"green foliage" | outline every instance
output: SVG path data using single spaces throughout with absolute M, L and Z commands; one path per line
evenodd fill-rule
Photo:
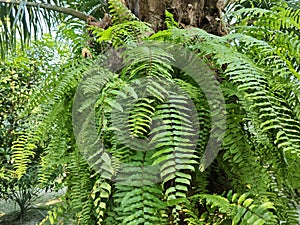
M 109 1 L 115 25 L 105 30 L 95 28 L 94 32 L 100 44 L 111 44 L 117 48 L 127 43 L 127 49 L 118 51 L 115 59 L 108 59 L 104 54 L 93 60 L 72 59 L 45 76 L 44 81 L 27 104 L 23 116 L 32 115 L 27 119 L 25 136 L 20 136 L 13 146 L 14 167 L 18 176 L 22 178 L 30 166 L 33 158 L 40 161 L 39 177 L 42 184 L 55 183 L 59 177 L 68 188 L 62 203 L 52 210 L 48 217 L 50 224 L 58 224 L 65 216 L 74 224 L 164 224 L 298 224 L 296 211 L 297 197 L 295 190 L 299 189 L 300 115 L 299 68 L 299 44 L 298 11 L 284 6 L 273 6 L 269 8 L 242 8 L 234 13 L 236 25 L 228 36 L 218 37 L 196 28 L 186 30 L 178 28 L 172 15 L 166 12 L 168 29 L 152 35 L 149 25 L 137 20 L 120 1 Z M 205 170 L 200 159 L 208 143 L 212 125 L 210 107 L 204 93 L 192 78 L 172 64 L 176 55 L 157 47 L 138 46 L 144 40 L 168 41 L 192 50 L 213 70 L 224 95 L 226 106 L 226 131 L 221 150 L 213 163 Z M 78 87 L 87 97 L 82 99 L 79 113 L 87 113 L 91 104 L 95 112 L 96 135 L 81 129 L 75 142 L 72 124 L 72 106 L 75 92 Z M 119 58 L 124 63 L 123 69 L 118 67 Z M 88 97 L 96 94 L 96 103 Z M 199 136 L 194 149 L 192 140 Z M 82 141 L 88 144 L 80 149 Z M 99 139 L 104 146 L 97 146 Z M 111 72 L 105 65 L 116 70 Z M 195 107 L 195 112 L 191 107 L 191 101 Z M 98 140 L 93 140 L 93 134 Z
M 1 170 L 4 175 L 0 180 L 0 185 L 1 191 L 0 196 L 4 199 L 10 199 L 16 202 L 20 209 L 21 218 L 26 210 L 30 206 L 38 191 L 38 181 L 37 172 L 39 169 L 39 158 L 42 148 L 37 142 L 38 138 L 24 132 L 31 124 L 27 121 L 28 116 L 25 112 L 32 96 L 34 92 L 37 92 L 37 88 L 48 75 L 53 72 L 54 66 L 50 63 L 55 63 L 57 52 L 52 48 L 56 46 L 54 41 L 47 35 L 41 41 L 37 42 L 25 52 L 18 50 L 17 54 L 6 58 L 1 64 L 0 71 L 1 81 L 0 83 L 1 89 L 0 93 L 1 97 L 0 105 L 1 109 L 0 126 L 0 152 Z M 61 56 L 66 55 L 66 51 L 58 46 L 55 49 L 60 52 Z M 38 144 L 29 144 L 31 142 Z M 21 177 L 20 174 L 26 174 Z M 46 57 L 49 61 L 45 61 Z M 15 167 L 16 163 L 19 166 Z
M 116 0 L 110 0 L 108 1 L 109 5 L 110 13 L 112 15 L 114 24 L 119 24 L 125 22 L 136 20 L 137 20 L 136 16 L 127 8 L 123 2 L 124 1 Z
M 142 39 L 145 34 L 153 32 L 149 25 L 141 22 L 139 21 L 127 21 L 129 22 L 124 22 L 108 28 L 109 29 L 104 30 L 100 28 L 93 28 L 93 33 L 96 37 L 97 38 L 97 42 L 101 43 L 103 42 L 110 43 L 114 46 L 120 46 L 123 44 L 133 42 L 138 38 Z
M 39 1 L 34 0 L 30 1 L 9 1 L 0 3 L 0 50 L 1 58 L 5 58 L 10 52 L 15 52 L 18 48 L 19 43 L 24 51 L 28 46 L 33 44 L 32 41 L 40 40 L 45 33 L 52 32 L 60 23 L 67 28 L 60 27 L 56 33 L 59 36 L 66 36 L 66 33 L 76 32 L 78 36 L 71 41 L 75 41 L 75 39 L 81 39 L 80 36 L 84 36 L 85 21 L 80 20 L 75 16 L 79 14 L 86 16 L 86 14 L 98 19 L 103 17 L 108 8 L 106 0 L 91 0 L 82 4 L 82 2 L 77 0 L 73 1 L 69 0 L 45 0 Z M 77 41 L 76 45 L 85 43 Z M 70 16 L 70 11 L 76 13 Z M 70 42 L 66 42 L 66 44 L 70 44 Z
M 178 29 L 179 25 L 178 22 L 175 21 L 173 14 L 172 14 L 166 10 L 165 14 L 166 16 L 165 22 L 167 26 L 168 30 L 169 29 L 173 27 L 177 27 Z
M 186 205 L 184 209 L 184 213 L 189 216 L 185 220 L 189 225 L 200 224 L 211 224 L 215 225 L 219 224 L 223 225 L 228 224 L 234 225 L 239 224 L 247 225 L 245 224 L 277 224 L 276 216 L 270 211 L 276 210 L 275 209 L 271 201 L 267 200 L 262 200 L 258 197 L 246 192 L 241 195 L 236 193 L 233 194 L 232 191 L 229 191 L 226 197 L 219 195 L 204 194 L 196 195 L 191 198 L 195 199 L 199 199 L 199 203 L 205 207 L 206 207 L 207 211 L 200 216 L 202 217 L 197 217 L 193 212 L 191 205 Z

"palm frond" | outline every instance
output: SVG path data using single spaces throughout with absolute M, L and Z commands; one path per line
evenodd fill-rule
M 15 50 L 17 43 L 20 43 L 24 47 L 32 41 L 32 39 L 38 39 L 44 33 L 52 33 L 58 26 L 61 22 L 70 23 L 71 21 L 68 22 L 68 17 L 77 18 L 85 22 L 81 22 L 82 31 L 85 23 L 89 18 L 97 22 L 97 19 L 92 15 L 98 16 L 102 16 L 106 9 L 104 1 L 90 2 L 85 7 L 76 9 L 77 8 L 68 8 L 65 2 L 57 1 L 30 2 L 24 1 L 4 1 L 4 0 L 0 2 L 0 46 L 2 59 L 10 50 Z M 95 8 L 90 13 L 88 10 L 91 6 Z M 86 9 L 87 11 L 78 11 Z

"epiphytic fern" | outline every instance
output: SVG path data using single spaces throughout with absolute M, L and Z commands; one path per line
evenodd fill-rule
M 70 148 L 61 152 L 66 155 L 66 173 L 69 173 L 65 183 L 70 187 L 64 207 L 65 211 L 72 215 L 77 223 L 120 224 L 208 224 L 276 224 L 286 221 L 290 224 L 298 224 L 294 217 L 296 196 L 293 190 L 300 187 L 295 175 L 300 173 L 298 167 L 300 146 L 299 101 L 299 61 L 293 58 L 298 55 L 297 51 L 289 50 L 299 46 L 297 35 L 287 32 L 298 19 L 297 15 L 289 9 L 274 8 L 276 14 L 292 20 L 281 19 L 277 25 L 270 22 L 274 19 L 269 10 L 245 9 L 240 13 L 242 25 L 226 36 L 218 37 L 196 28 L 184 30 L 171 25 L 168 30 L 159 32 L 149 37 L 139 36 L 146 30 L 152 31 L 146 24 L 134 20 L 120 2 L 111 1 L 115 17 L 115 25 L 105 31 L 95 30 L 99 42 L 113 43 L 116 48 L 128 43 L 127 48 L 116 51 L 116 57 L 109 61 L 106 66 L 97 59 L 88 67 L 83 66 L 87 73 L 67 76 L 61 80 L 61 88 L 53 90 L 58 95 L 50 95 L 49 107 L 56 105 L 56 109 L 45 115 L 52 132 L 56 128 L 55 123 L 62 121 L 58 117 L 71 115 L 68 101 L 82 76 L 86 78 L 79 87 L 82 92 L 82 104 L 74 114 L 85 112 L 92 108 L 95 112 L 90 119 L 96 123 L 93 135 L 84 129 L 80 130 L 77 142 L 85 158 L 79 155 L 79 151 L 75 146 L 73 135 L 69 143 Z M 205 80 L 205 91 L 185 71 L 181 71 L 172 63 L 184 54 L 172 50 L 172 42 L 196 52 L 209 66 L 214 73 L 216 86 L 209 80 Z M 210 105 L 205 97 L 207 93 L 214 94 L 215 89 L 210 87 L 222 87 L 226 105 L 227 128 L 224 139 L 217 129 L 212 130 L 213 124 L 222 127 L 221 121 L 212 122 L 211 110 L 218 102 Z M 215 141 L 222 141 L 221 151 L 210 167 L 204 168 L 205 162 L 199 161 L 211 137 L 215 135 Z M 139 45 L 143 39 L 170 42 L 168 52 L 157 43 L 153 45 Z M 244 17 L 249 11 L 253 15 L 271 18 L 265 23 L 259 19 L 253 24 Z M 200 63 L 197 57 L 187 57 L 189 64 Z M 279 43 L 293 36 L 290 43 L 280 47 Z M 45 153 L 51 158 L 52 141 Z M 232 189 L 236 194 L 229 193 L 226 198 L 220 194 Z M 56 136 L 52 142 L 62 142 Z M 96 102 L 89 98 L 96 95 Z M 69 128 L 63 135 L 71 133 Z M 80 125 L 85 128 L 84 119 Z M 221 109 L 218 114 L 225 116 Z M 76 180 L 77 173 L 81 181 Z M 258 30 L 257 37 L 253 32 Z

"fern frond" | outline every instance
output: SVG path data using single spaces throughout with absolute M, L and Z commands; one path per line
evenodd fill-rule
M 14 165 L 18 172 L 18 176 L 22 176 L 25 172 L 27 166 L 30 162 L 29 157 L 34 155 L 34 150 L 41 142 L 47 141 L 47 137 L 55 128 L 55 122 L 57 122 L 57 116 L 61 114 L 70 113 L 71 102 L 68 100 L 74 93 L 78 83 L 82 76 L 82 72 L 85 68 L 86 64 L 82 63 L 83 66 L 71 72 L 72 68 L 66 71 L 66 74 L 59 79 L 52 77 L 53 80 L 48 82 L 54 82 L 50 85 L 50 89 L 45 83 L 43 87 L 37 90 L 36 99 L 29 103 L 28 110 L 24 111 L 23 116 L 29 113 L 36 116 L 28 122 L 27 138 L 22 138 L 19 142 L 15 142 L 13 157 L 15 157 L 15 165 Z M 20 154 L 24 151 L 23 155 Z M 44 96 L 41 94 L 44 93 Z M 43 92 L 43 88 L 45 92 Z
M 23 174 L 25 174 L 27 169 L 27 165 L 30 164 L 32 158 L 34 157 L 37 146 L 34 144 L 40 141 L 39 136 L 31 134 L 24 134 L 18 138 L 13 144 L 12 151 L 13 149 L 13 154 L 12 158 L 14 162 L 14 168 L 16 169 L 16 173 L 19 179 L 20 178 L 21 178 Z
M 68 182 L 70 187 L 68 190 L 67 195 L 70 199 L 68 203 L 70 204 L 69 209 L 72 214 L 76 216 L 77 224 L 90 224 L 94 221 L 93 214 L 93 202 L 90 196 L 91 191 L 93 186 L 90 177 L 91 175 L 89 167 L 85 160 L 77 150 L 70 155 L 70 163 L 68 164 L 66 170 L 73 176 L 69 176 Z
M 124 5 L 124 3 L 120 0 L 108 0 L 110 12 L 113 17 L 113 23 L 116 24 L 120 24 L 123 22 L 137 20 L 139 19 Z
M 131 225 L 148 223 L 157 224 L 163 224 L 164 220 L 162 216 L 162 212 L 164 208 L 164 204 L 162 201 L 162 191 L 159 185 L 153 184 L 153 181 L 157 180 L 157 170 L 152 167 L 150 171 L 147 167 L 151 166 L 150 152 L 146 152 L 138 151 L 132 158 L 131 156 L 130 164 L 125 165 L 119 173 L 117 179 L 116 190 L 113 196 L 117 207 L 115 210 L 118 216 L 117 218 L 118 224 L 133 224 Z
M 95 181 L 92 191 L 91 196 L 93 200 L 93 204 L 95 207 L 95 211 L 97 215 L 97 224 L 102 224 L 105 212 L 106 212 L 108 201 L 111 195 L 112 188 L 110 184 L 103 179 L 100 178 Z
M 294 134 L 293 129 L 299 130 L 299 126 L 297 125 L 292 129 L 285 127 L 286 122 L 279 121 L 277 116 L 281 115 L 282 106 L 279 106 L 280 99 L 275 96 L 267 89 L 268 85 L 267 76 L 259 66 L 255 65 L 253 61 L 241 54 L 236 52 L 225 46 L 220 44 L 220 40 L 216 40 L 217 43 L 209 42 L 198 44 L 200 50 L 209 54 L 214 54 L 218 64 L 221 65 L 228 64 L 225 74 L 232 83 L 237 86 L 239 92 L 244 96 L 242 101 L 246 104 L 245 108 L 250 114 L 255 115 L 255 118 L 259 118 L 260 122 L 254 125 L 258 130 L 262 129 L 262 132 L 270 134 L 268 135 L 273 135 L 273 130 L 277 130 L 277 139 L 274 140 L 278 147 L 282 149 L 282 154 L 289 149 L 294 149 L 295 145 L 298 146 L 298 140 L 293 138 Z M 289 112 L 287 111 L 283 120 L 288 121 L 290 117 Z M 257 120 L 252 117 L 254 122 Z M 226 55 L 226 57 L 221 57 Z M 284 155 L 283 158 L 285 160 Z
M 63 166 L 68 162 L 64 159 L 70 146 L 70 139 L 68 136 L 68 128 L 70 124 L 69 117 L 65 116 L 66 117 L 61 117 L 56 123 L 59 125 L 54 129 L 57 131 L 52 133 L 52 136 L 48 143 L 47 147 L 45 149 L 41 158 L 39 175 L 39 179 L 40 183 L 46 185 L 53 182 L 57 177 L 62 176 L 63 170 Z
M 279 30 L 292 28 L 292 29 L 296 28 L 298 31 L 300 28 L 300 9 L 296 10 L 292 8 L 288 8 L 276 6 L 271 9 L 272 13 L 266 17 L 265 18 L 261 18 L 257 21 L 257 25 L 260 26 L 268 27 L 273 30 Z
M 122 76 L 129 77 L 126 79 L 136 79 L 141 77 L 152 76 L 160 78 L 170 79 L 172 77 L 171 74 L 173 70 L 171 64 L 172 59 L 173 61 L 173 56 L 169 53 L 160 48 L 160 46 L 151 46 L 151 41 L 149 47 L 147 44 L 140 46 L 135 47 L 137 48 L 131 48 L 124 52 L 124 57 L 125 57 L 124 61 L 125 67 L 122 72 Z
M 115 47 L 121 46 L 126 44 L 130 44 L 140 40 L 145 36 L 148 36 L 146 35 L 153 32 L 153 31 L 150 26 L 150 25 L 143 22 L 137 21 L 127 21 L 129 22 L 125 22 L 118 24 L 114 25 L 105 30 L 98 28 L 93 28 L 93 33 L 96 37 L 98 43 L 110 43 Z
M 244 116 L 245 114 L 244 110 L 236 103 L 227 103 L 227 127 L 231 127 L 226 132 L 223 143 L 224 150 L 226 150 L 223 156 L 223 159 L 228 161 L 231 166 L 231 170 L 227 172 L 229 174 L 234 173 L 231 175 L 229 175 L 229 180 L 232 176 L 233 187 L 237 190 L 244 191 L 248 189 L 254 193 L 265 193 L 268 189 L 271 179 L 268 174 L 265 168 L 260 165 L 260 161 L 261 155 L 255 152 L 253 148 L 254 145 L 267 145 L 268 143 L 267 138 L 263 135 L 262 135 L 256 139 L 256 137 L 249 136 L 248 129 L 248 125 Z M 229 86 L 230 91 L 234 91 L 234 87 Z M 261 174 L 258 177 L 257 174 Z
M 166 24 L 168 29 L 172 29 L 173 27 L 177 27 L 178 29 L 179 25 L 178 22 L 175 21 L 173 14 L 172 14 L 166 10 L 165 13 L 166 17 L 165 20 L 165 24 Z
M 277 224 L 276 216 L 271 212 L 274 208 L 273 204 L 267 201 L 263 202 L 257 202 L 249 193 L 245 193 L 241 195 L 237 194 L 233 194 L 229 192 L 226 198 L 216 195 L 212 195 L 204 194 L 199 196 L 202 200 L 206 199 L 206 204 L 213 208 L 217 208 L 219 212 L 230 218 L 232 225 L 239 224 L 271 224 Z M 220 217 L 218 220 L 220 221 Z
M 178 93 L 170 93 L 170 95 L 167 102 L 158 106 L 154 114 L 153 119 L 155 121 L 159 121 L 161 124 L 150 132 L 152 136 L 151 141 L 156 150 L 152 157 L 155 159 L 152 165 L 159 165 L 160 169 L 160 175 L 163 180 L 164 192 L 166 200 L 169 202 L 170 207 L 174 207 L 172 213 L 175 223 L 179 223 L 180 219 L 180 210 L 181 212 L 180 199 L 186 198 L 191 182 L 192 177 L 191 175 L 195 168 L 193 167 L 199 164 L 199 158 L 196 153 L 195 149 L 197 145 L 197 126 L 190 119 L 193 114 L 190 103 L 184 95 L 180 95 Z M 173 200 L 176 200 L 173 204 Z
M 272 30 L 280 30 L 292 28 L 293 29 L 295 28 L 299 30 L 300 26 L 299 19 L 300 19 L 299 14 L 299 10 L 291 8 L 278 6 L 275 6 L 268 10 L 267 9 L 255 8 L 244 8 L 237 10 L 232 13 L 235 19 L 241 19 L 237 21 L 241 25 L 246 25 L 250 21 L 255 21 L 254 24 L 255 26 L 266 27 Z

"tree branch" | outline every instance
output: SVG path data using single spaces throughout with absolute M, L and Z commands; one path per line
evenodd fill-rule
M 86 21 L 89 19 L 93 21 L 97 22 L 98 20 L 92 16 L 81 12 L 71 8 L 67 8 L 49 4 L 41 3 L 30 2 L 26 2 L 26 6 L 33 7 L 38 7 L 54 11 L 69 15 L 80 19 Z M 0 0 L 0 3 L 8 4 L 19 5 L 23 2 L 20 1 L 10 0 Z

